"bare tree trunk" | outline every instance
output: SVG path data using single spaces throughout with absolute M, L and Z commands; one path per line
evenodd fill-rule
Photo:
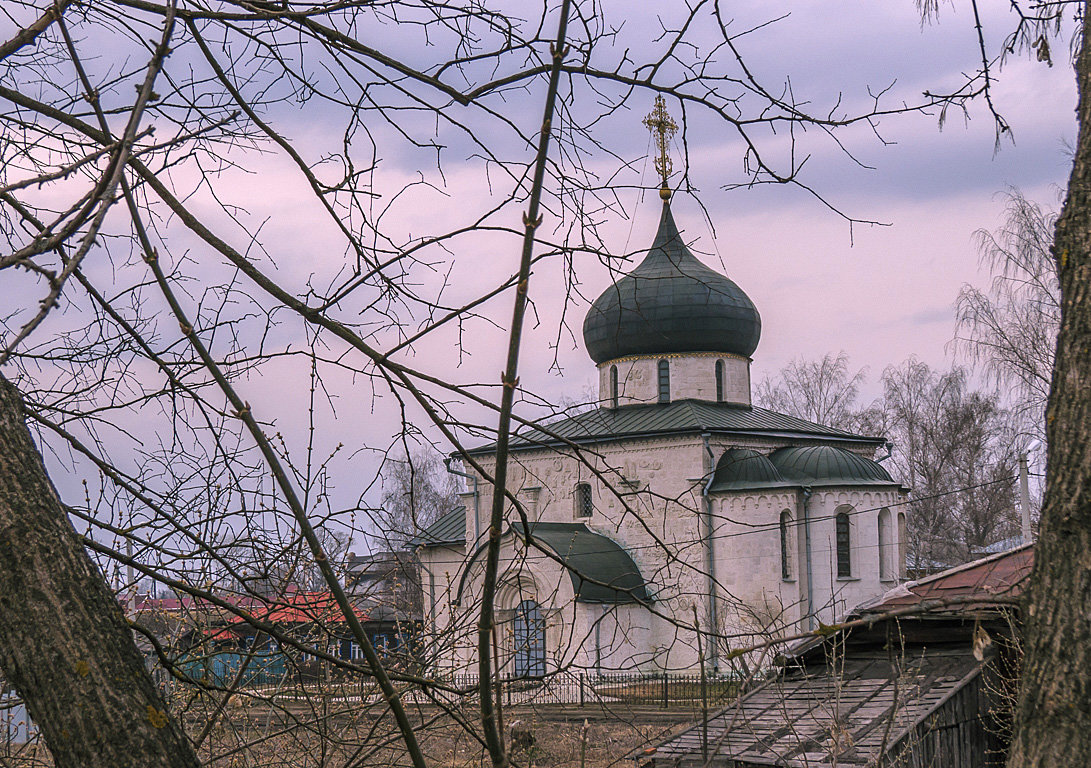
M 1047 420 L 1048 450 L 1047 486 L 1026 613 L 1026 656 L 1018 706 L 1015 738 L 1008 766 L 1091 766 L 1091 513 L 1091 47 L 1084 36 L 1076 66 L 1079 130 L 1076 151 L 1065 204 L 1057 224 L 1054 252 L 1058 265 L 1062 296 L 1061 323 Z
M 144 665 L 121 610 L 102 575 L 86 553 L 59 500 L 24 421 L 22 401 L 16 389 L 0 375 L 0 525 L 0 668 L 25 701 L 30 715 L 43 734 L 57 766 L 76 768 L 116 768 L 120 766 L 199 766 L 199 762 L 187 738 L 166 713 L 166 707 Z

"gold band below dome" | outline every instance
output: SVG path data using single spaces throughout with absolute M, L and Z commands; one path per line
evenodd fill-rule
M 690 352 L 688 353 L 675 353 L 632 355 L 615 358 L 597 364 L 597 368 L 600 369 L 613 364 L 646 360 L 674 359 L 687 357 L 728 359 L 739 360 L 751 363 L 752 358 L 734 353 L 720 352 Z

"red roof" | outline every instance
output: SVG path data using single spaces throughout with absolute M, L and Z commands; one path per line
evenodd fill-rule
M 198 597 L 189 596 L 162 598 L 154 598 L 144 595 L 138 595 L 135 599 L 133 605 L 137 611 L 178 612 L 193 610 L 205 610 L 220 609 L 217 605 Z M 259 599 L 251 596 L 226 593 L 222 594 L 216 593 L 219 599 L 233 606 L 244 609 L 257 604 Z
M 333 595 L 329 591 L 323 592 L 293 592 L 273 601 L 254 606 L 250 612 L 255 619 L 272 624 L 290 624 L 311 623 L 334 624 L 345 622 L 345 618 Z M 368 614 L 358 607 L 354 607 L 354 612 L 358 620 L 362 622 L 368 620 Z M 237 624 L 246 622 L 244 618 L 236 616 L 230 622 Z
M 919 580 L 905 583 L 887 592 L 878 602 L 859 607 L 856 612 L 879 613 L 932 601 L 951 601 L 960 606 L 971 600 L 976 604 L 988 604 L 991 597 L 1000 597 L 1006 599 L 1021 597 L 1025 589 L 1033 566 L 1034 554 L 1033 544 L 1027 544 L 1013 550 L 984 558 Z

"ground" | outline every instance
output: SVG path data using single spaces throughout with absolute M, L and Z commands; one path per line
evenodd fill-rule
M 392 720 L 376 706 L 363 707 L 340 696 L 312 696 L 306 699 L 273 697 L 258 699 L 234 697 L 224 706 L 207 696 L 174 701 L 192 737 L 200 742 L 202 762 L 222 768 L 337 768 L 410 765 L 403 744 L 394 732 Z M 698 714 L 688 707 L 664 710 L 648 705 L 609 711 L 597 706 L 546 706 L 507 707 L 503 713 L 506 733 L 528 731 L 534 743 L 513 748 L 512 756 L 515 766 L 550 768 L 607 768 L 628 763 L 630 755 L 689 723 Z M 481 746 L 457 722 L 474 717 L 471 708 L 443 710 L 431 704 L 413 708 L 422 748 L 433 768 L 485 768 L 489 762 Z M 0 765 L 24 768 L 51 767 L 47 750 L 37 745 L 19 747 L 9 744 L 0 749 Z

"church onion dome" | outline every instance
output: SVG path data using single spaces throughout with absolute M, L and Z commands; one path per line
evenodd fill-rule
M 717 463 L 712 482 L 709 488 L 709 493 L 760 488 L 780 487 L 791 484 L 784 479 L 770 459 L 754 450 L 746 448 L 732 448 L 725 451 Z
M 758 345 L 761 327 L 760 316 L 753 302 L 734 282 L 700 262 L 685 245 L 675 223 L 668 200 L 664 204 L 657 235 L 646 257 L 634 270 L 603 292 L 593 304 L 585 319 L 583 333 L 588 354 L 598 364 L 625 356 L 707 352 L 734 354 L 749 358 Z
M 779 449 L 770 454 L 769 459 L 784 478 L 802 485 L 828 485 L 895 484 L 887 471 L 878 463 L 841 448 L 827 445 L 788 447 Z

